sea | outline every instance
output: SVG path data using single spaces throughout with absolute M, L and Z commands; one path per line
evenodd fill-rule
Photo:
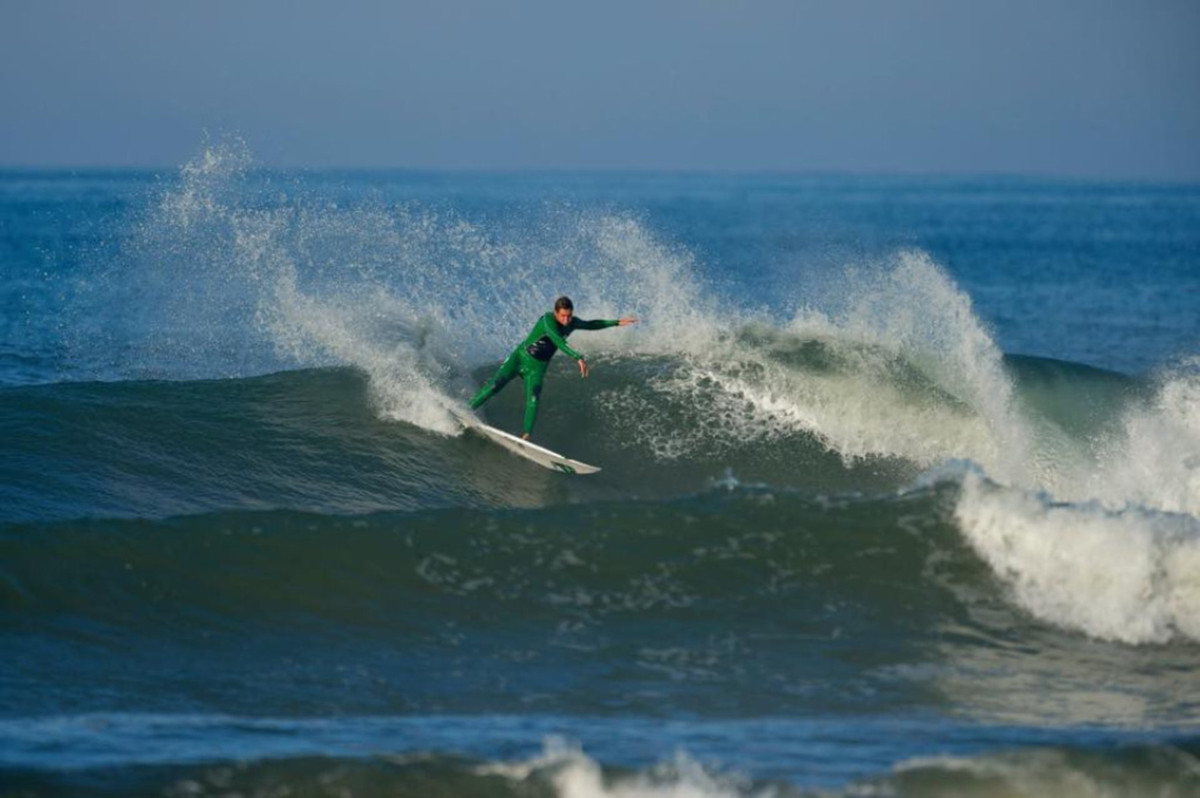
M 1200 185 L 1018 176 L 285 170 L 264 167 L 244 140 L 205 140 L 181 165 L 155 170 L 7 170 L 0 172 L 0 796 L 488 796 L 590 798 L 772 796 L 1200 796 Z M 533 440 L 603 470 L 575 477 L 540 468 L 459 427 L 453 415 L 561 294 L 584 320 L 636 316 L 637 324 L 571 336 L 592 367 L 588 379 L 561 352 L 550 365 Z M 519 432 L 524 397 L 515 382 L 480 409 L 488 424 Z

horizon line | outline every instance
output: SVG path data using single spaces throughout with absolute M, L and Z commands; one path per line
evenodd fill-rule
M 580 166 L 519 166 L 515 167 L 379 165 L 308 165 L 254 164 L 245 169 L 250 173 L 277 172 L 328 174 L 365 174 L 370 173 L 516 176 L 523 175 L 591 175 L 733 177 L 857 178 L 970 179 L 1088 183 L 1121 183 L 1181 185 L 1200 184 L 1200 176 L 1100 175 L 1076 172 L 992 169 L 970 170 L 880 169 L 773 167 L 720 168 L 716 167 Z M 174 164 L 122 164 L 100 163 L 66 164 L 0 163 L 0 174 L 33 173 L 111 173 L 124 172 L 150 174 L 178 173 L 187 164 L 187 160 Z

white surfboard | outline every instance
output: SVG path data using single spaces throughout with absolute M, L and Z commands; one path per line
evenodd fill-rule
M 472 414 L 454 409 L 452 413 L 464 427 L 490 440 L 511 452 L 546 468 L 569 474 L 590 474 L 599 472 L 601 468 L 568 458 L 560 454 L 522 439 L 516 436 L 485 424 Z

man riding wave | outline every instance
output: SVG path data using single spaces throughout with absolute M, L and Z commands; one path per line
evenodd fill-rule
M 494 376 L 483 385 L 469 403 L 471 409 L 476 409 L 502 389 L 510 380 L 519 375 L 524 383 L 525 405 L 523 432 L 522 439 L 530 440 L 538 409 L 538 403 L 547 366 L 554 353 L 560 350 L 578 362 L 581 377 L 588 377 L 589 368 L 584 358 L 567 344 L 566 337 L 576 330 L 595 330 L 636 323 L 637 318 L 625 317 L 615 320 L 584 320 L 575 318 L 572 300 L 562 295 L 555 302 L 553 311 L 545 314 L 538 320 L 529 334 L 502 363 Z

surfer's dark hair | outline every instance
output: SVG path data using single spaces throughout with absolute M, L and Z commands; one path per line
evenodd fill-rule
M 558 311 L 564 309 L 568 309 L 573 311 L 573 302 L 568 296 L 561 296 L 554 302 L 554 311 Z

